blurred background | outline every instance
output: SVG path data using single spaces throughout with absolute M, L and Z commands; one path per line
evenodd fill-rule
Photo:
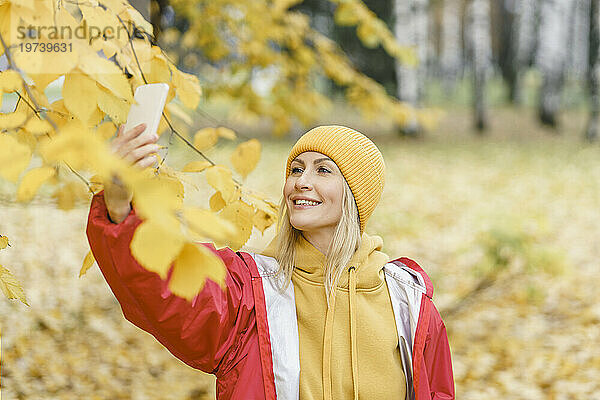
M 263 146 L 261 162 L 244 183 L 279 201 L 287 152 L 299 135 L 317 124 L 343 124 L 369 135 L 381 149 L 387 164 L 386 189 L 366 231 L 384 237 L 384 251 L 392 257 L 406 256 L 415 259 L 430 275 L 435 287 L 434 300 L 446 324 L 452 351 L 457 399 L 600 399 L 600 303 L 596 299 L 600 276 L 600 149 L 598 145 L 600 17 L 599 0 L 500 0 L 224 1 L 155 0 L 132 2 L 153 26 L 153 39 L 180 68 L 199 77 L 203 91 L 203 102 L 190 114 L 174 115 L 174 122 L 184 134 L 209 126 L 231 126 L 241 138 L 259 137 Z M 88 249 L 85 230 L 89 199 L 80 200 L 70 211 L 43 189 L 30 205 L 15 202 L 15 185 L 0 181 L 0 234 L 9 237 L 11 246 L 0 253 L 0 264 L 7 265 L 24 287 L 30 307 L 1 298 L 2 349 L 1 388 L 6 399 L 214 399 L 214 378 L 183 365 L 147 334 L 127 323 L 97 267 L 78 279 L 79 268 Z M 161 136 L 168 165 L 178 168 L 199 157 L 170 135 Z M 190 174 L 186 183 L 186 202 L 208 204 L 207 182 Z M 227 165 L 234 143 L 221 143 L 206 152 L 213 159 Z M 256 230 L 245 248 L 259 251 L 274 235 L 273 227 L 262 233 Z M 60 80 L 46 90 L 60 98 Z M 5 94 L 2 111 L 10 109 L 12 99 Z

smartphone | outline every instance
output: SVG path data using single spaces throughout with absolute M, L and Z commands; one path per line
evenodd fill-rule
M 131 105 L 128 115 L 124 130 L 125 132 L 142 123 L 146 123 L 146 129 L 143 134 L 156 134 L 164 107 L 169 89 L 169 85 L 165 83 L 155 83 L 142 85 L 136 88 L 134 96 L 136 103 Z

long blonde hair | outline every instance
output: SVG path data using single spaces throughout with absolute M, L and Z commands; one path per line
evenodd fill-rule
M 361 239 L 359 216 L 355 200 L 350 188 L 344 179 L 343 191 L 342 214 L 328 248 L 326 256 L 324 285 L 328 304 L 330 300 L 330 296 L 335 295 L 335 288 L 341 274 L 360 245 Z M 296 244 L 302 233 L 291 225 L 285 198 L 282 198 L 279 209 L 277 250 L 275 257 L 279 264 L 278 275 L 283 275 L 281 291 L 285 289 L 290 283 L 293 270 L 295 266 Z

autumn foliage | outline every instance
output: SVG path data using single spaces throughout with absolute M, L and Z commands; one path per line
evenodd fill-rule
M 169 84 L 168 104 L 162 121 L 161 134 L 170 124 L 170 111 L 182 108 L 195 110 L 202 96 L 197 77 L 182 72 L 165 56 L 160 48 L 151 44 L 152 28 L 129 3 L 116 0 L 110 1 L 60 4 L 51 0 L 31 2 L 3 2 L 0 6 L 0 18 L 11 23 L 2 25 L 2 49 L 8 60 L 9 69 L 0 73 L 1 93 L 14 93 L 19 97 L 14 112 L 0 114 L 0 177 L 18 183 L 17 200 L 24 202 L 31 200 L 43 183 L 53 187 L 59 208 L 68 209 L 78 200 L 102 190 L 102 182 L 117 176 L 133 190 L 135 208 L 145 221 L 138 229 L 131 246 L 133 253 L 141 264 L 165 277 L 170 264 L 175 266 L 170 288 L 175 293 L 190 299 L 202 286 L 206 276 L 221 283 L 225 275 L 221 260 L 201 246 L 195 246 L 196 241 L 209 240 L 239 248 L 247 240 L 254 225 L 262 229 L 274 222 L 275 206 L 243 186 L 234 174 L 244 178 L 259 161 L 260 143 L 254 139 L 240 144 L 233 154 L 235 172 L 208 159 L 188 165 L 182 171 L 197 173 L 204 172 L 214 191 L 211 210 L 183 205 L 183 186 L 179 179 L 183 172 L 173 170 L 162 162 L 156 168 L 141 171 L 112 155 L 106 143 L 114 134 L 118 125 L 125 122 L 130 105 L 134 102 L 132 92 L 140 84 L 162 82 Z M 203 128 L 193 138 L 197 153 L 214 146 L 219 139 L 236 140 L 236 134 L 230 128 Z M 44 90 L 55 79 L 63 79 L 61 99 L 49 103 Z M 94 263 L 89 252 L 84 261 L 80 276 Z M 19 27 L 31 27 L 27 36 L 21 38 Z M 11 277 L 3 269 L 4 285 Z M 103 37 L 92 35 L 97 31 L 103 32 Z M 170 134 L 181 135 L 171 127 Z M 53 49 L 45 44 L 57 44 Z M 77 28 L 84 34 L 78 37 Z
M 206 96 L 223 96 L 242 101 L 246 114 L 271 117 L 276 134 L 288 131 L 293 117 L 308 125 L 330 101 L 311 84 L 321 75 L 346 88 L 347 99 L 368 114 L 387 113 L 400 124 L 412 110 L 388 96 L 380 85 L 355 70 L 335 43 L 312 28 L 306 15 L 289 10 L 297 1 L 173 1 L 174 10 L 194 22 L 184 34 L 164 32 L 166 52 L 155 44 L 151 24 L 124 0 L 77 2 L 58 2 L 53 0 L 5 1 L 0 2 L 2 51 L 8 62 L 8 69 L 0 73 L 0 91 L 18 96 L 14 111 L 0 114 L 0 177 L 18 184 L 17 201 L 29 202 L 43 184 L 51 187 L 58 206 L 68 210 L 76 202 L 102 190 L 102 183 L 116 177 L 133 190 L 135 209 L 144 219 L 131 244 L 132 252 L 141 264 L 165 278 L 170 265 L 175 267 L 170 290 L 190 299 L 202 286 L 206 277 L 222 282 L 224 272 L 221 260 L 195 242 L 207 240 L 238 249 L 247 241 L 254 226 L 262 232 L 276 221 L 276 206 L 241 183 L 259 162 L 261 145 L 256 139 L 244 140 L 231 154 L 232 170 L 209 159 L 202 153 L 222 140 L 238 140 L 238 135 L 231 129 L 221 126 L 201 129 L 192 136 L 184 124 L 172 122 L 172 116 L 189 123 L 188 114 L 198 106 L 203 93 L 197 76 L 180 71 L 175 63 L 189 66 L 191 59 L 180 59 L 183 50 L 169 45 L 169 39 L 181 44 L 187 53 L 201 52 L 213 65 L 221 65 L 218 76 L 205 86 Z M 170 88 L 159 132 L 183 140 L 201 159 L 192 162 L 179 171 L 172 169 L 162 158 L 155 169 L 140 171 L 112 155 L 107 144 L 120 124 L 125 123 L 135 88 L 143 83 L 167 83 Z M 388 28 L 359 1 L 340 2 L 335 17 L 338 23 L 357 27 L 357 35 L 367 47 L 382 46 L 391 54 L 409 64 L 416 63 L 412 50 L 398 46 Z M 203 173 L 214 190 L 210 199 L 210 210 L 184 205 L 182 178 L 185 173 Z M 269 67 L 277 78 L 269 93 L 259 95 L 251 88 L 253 71 Z M 50 83 L 62 82 L 61 97 L 50 102 L 45 91 Z M 94 263 L 89 252 L 81 269 L 81 275 Z M 192 61 L 197 66 L 203 64 L 197 59 Z

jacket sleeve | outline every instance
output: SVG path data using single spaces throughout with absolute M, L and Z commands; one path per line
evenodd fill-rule
M 165 281 L 159 275 L 140 266 L 131 254 L 129 247 L 136 227 L 142 222 L 133 209 L 122 223 L 116 224 L 110 222 L 102 193 L 93 197 L 88 220 L 87 234 L 91 249 L 100 269 L 121 307 L 125 318 L 140 328 L 150 333 L 173 354 L 187 364 L 203 371 L 216 374 L 226 368 L 232 357 L 231 349 L 237 348 L 249 326 L 255 324 L 254 303 L 250 273 L 245 263 L 237 254 L 228 248 L 217 250 L 211 245 L 205 245 L 223 259 L 227 268 L 226 291 L 214 282 L 207 279 L 204 287 L 191 302 L 172 294 L 167 287 L 172 271 L 172 266 Z
M 439 312 L 431 302 L 430 320 L 424 350 L 424 360 L 429 383 L 429 387 L 432 400 L 455 400 L 455 391 L 450 349 L 446 329 Z

